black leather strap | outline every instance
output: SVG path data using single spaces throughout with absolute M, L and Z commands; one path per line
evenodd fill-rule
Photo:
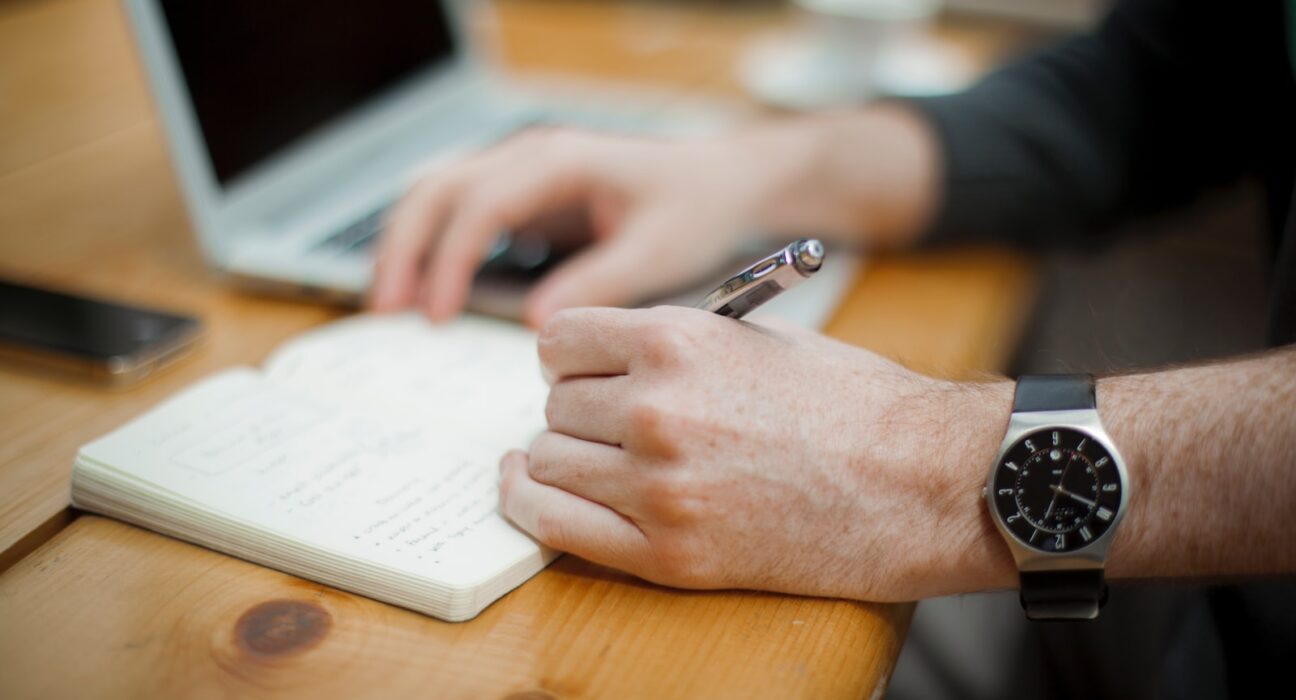
M 1021 585 L 1020 600 L 1028 619 L 1043 621 L 1090 620 L 1097 618 L 1100 609 L 1107 601 L 1108 591 L 1102 569 L 1082 570 L 1031 572 L 1020 572 Z
M 1094 380 L 1091 374 L 1071 374 L 1069 375 L 1024 375 L 1018 379 L 1014 400 L 1013 412 L 1053 411 L 1094 409 L 1096 405 Z

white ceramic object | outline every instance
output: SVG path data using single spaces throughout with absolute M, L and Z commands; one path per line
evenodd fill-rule
M 810 109 L 856 104 L 879 95 L 926 95 L 954 91 L 965 85 L 971 76 L 970 63 L 957 51 L 932 40 L 925 32 L 926 24 L 939 8 L 936 0 L 796 0 L 806 18 L 798 30 L 761 39 L 747 52 L 738 68 L 740 80 L 754 97 L 766 103 L 793 109 Z

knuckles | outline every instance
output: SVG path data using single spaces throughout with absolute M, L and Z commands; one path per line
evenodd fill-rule
M 588 161 L 588 152 L 591 141 L 597 138 L 594 134 L 578 129 L 559 126 L 536 126 L 525 130 L 505 144 L 518 158 L 524 158 L 529 162 L 540 164 L 551 170 L 561 171 L 572 168 Z
M 542 326 L 537 337 L 537 352 L 542 367 L 548 368 L 553 366 L 559 358 L 558 355 L 561 351 L 560 341 L 564 332 L 572 326 L 576 310 L 570 309 L 562 309 L 553 314 Z
M 546 431 L 534 438 L 528 448 L 528 454 L 527 473 L 535 480 L 547 484 L 552 471 L 553 461 L 551 457 L 553 453 L 552 442 L 556 437 L 554 433 Z
M 671 324 L 655 324 L 643 331 L 638 339 L 642 358 L 649 366 L 659 368 L 673 368 L 683 363 L 689 355 L 694 340 L 686 330 Z
M 653 367 L 664 368 L 677 367 L 699 356 L 698 349 L 705 337 L 697 326 L 697 318 L 687 310 L 671 307 L 655 307 L 644 312 L 649 319 L 636 329 L 635 341 L 645 363 Z
M 632 400 L 627 410 L 627 430 L 625 434 L 627 441 L 645 452 L 672 460 L 681 454 L 681 441 L 689 431 L 691 421 L 680 413 L 676 406 L 650 393 Z
M 638 322 L 628 326 L 623 331 L 625 340 L 642 364 L 651 368 L 674 368 L 704 360 L 712 354 L 704 349 L 714 330 L 703 327 L 709 319 L 702 317 L 695 310 L 662 306 L 633 312 L 639 316 Z M 601 321 L 598 310 L 572 308 L 558 311 L 551 316 L 540 329 L 537 345 L 541 364 L 549 367 L 556 359 L 561 346 L 560 340 L 571 334 L 580 334 Z
M 554 429 L 559 416 L 559 406 L 562 399 L 558 392 L 557 388 L 551 386 L 544 408 L 544 412 L 546 424 L 550 429 Z M 535 441 L 539 441 L 538 437 Z M 534 451 L 534 443 L 532 448 Z
M 704 520 L 707 499 L 704 486 L 700 484 L 686 470 L 665 468 L 645 477 L 640 486 L 640 496 L 643 508 L 658 522 L 672 526 L 692 524 Z
M 582 310 L 578 308 L 565 308 L 554 312 L 541 327 L 538 336 L 538 342 L 542 349 L 547 345 L 551 346 L 568 329 L 573 327 L 582 314 Z
M 562 550 L 567 549 L 567 530 L 569 526 L 559 513 L 548 509 L 542 509 L 536 516 L 533 523 L 533 530 L 529 533 L 546 546 Z

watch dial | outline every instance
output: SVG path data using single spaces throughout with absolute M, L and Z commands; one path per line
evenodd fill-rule
M 1067 428 L 1045 428 L 1023 437 L 1004 454 L 996 468 L 991 499 L 1007 527 L 1023 544 L 1044 552 L 1067 552 L 1083 548 L 1103 535 L 1111 525 L 1119 509 L 1122 485 L 1119 472 L 1111 455 L 1103 445 L 1087 434 Z

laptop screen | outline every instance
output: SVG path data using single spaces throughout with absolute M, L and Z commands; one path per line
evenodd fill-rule
M 223 185 L 272 154 L 414 74 L 449 57 L 454 52 L 453 35 L 442 2 L 435 0 L 222 0 L 213 3 L 190 0 L 161 0 L 161 5 L 217 180 Z

